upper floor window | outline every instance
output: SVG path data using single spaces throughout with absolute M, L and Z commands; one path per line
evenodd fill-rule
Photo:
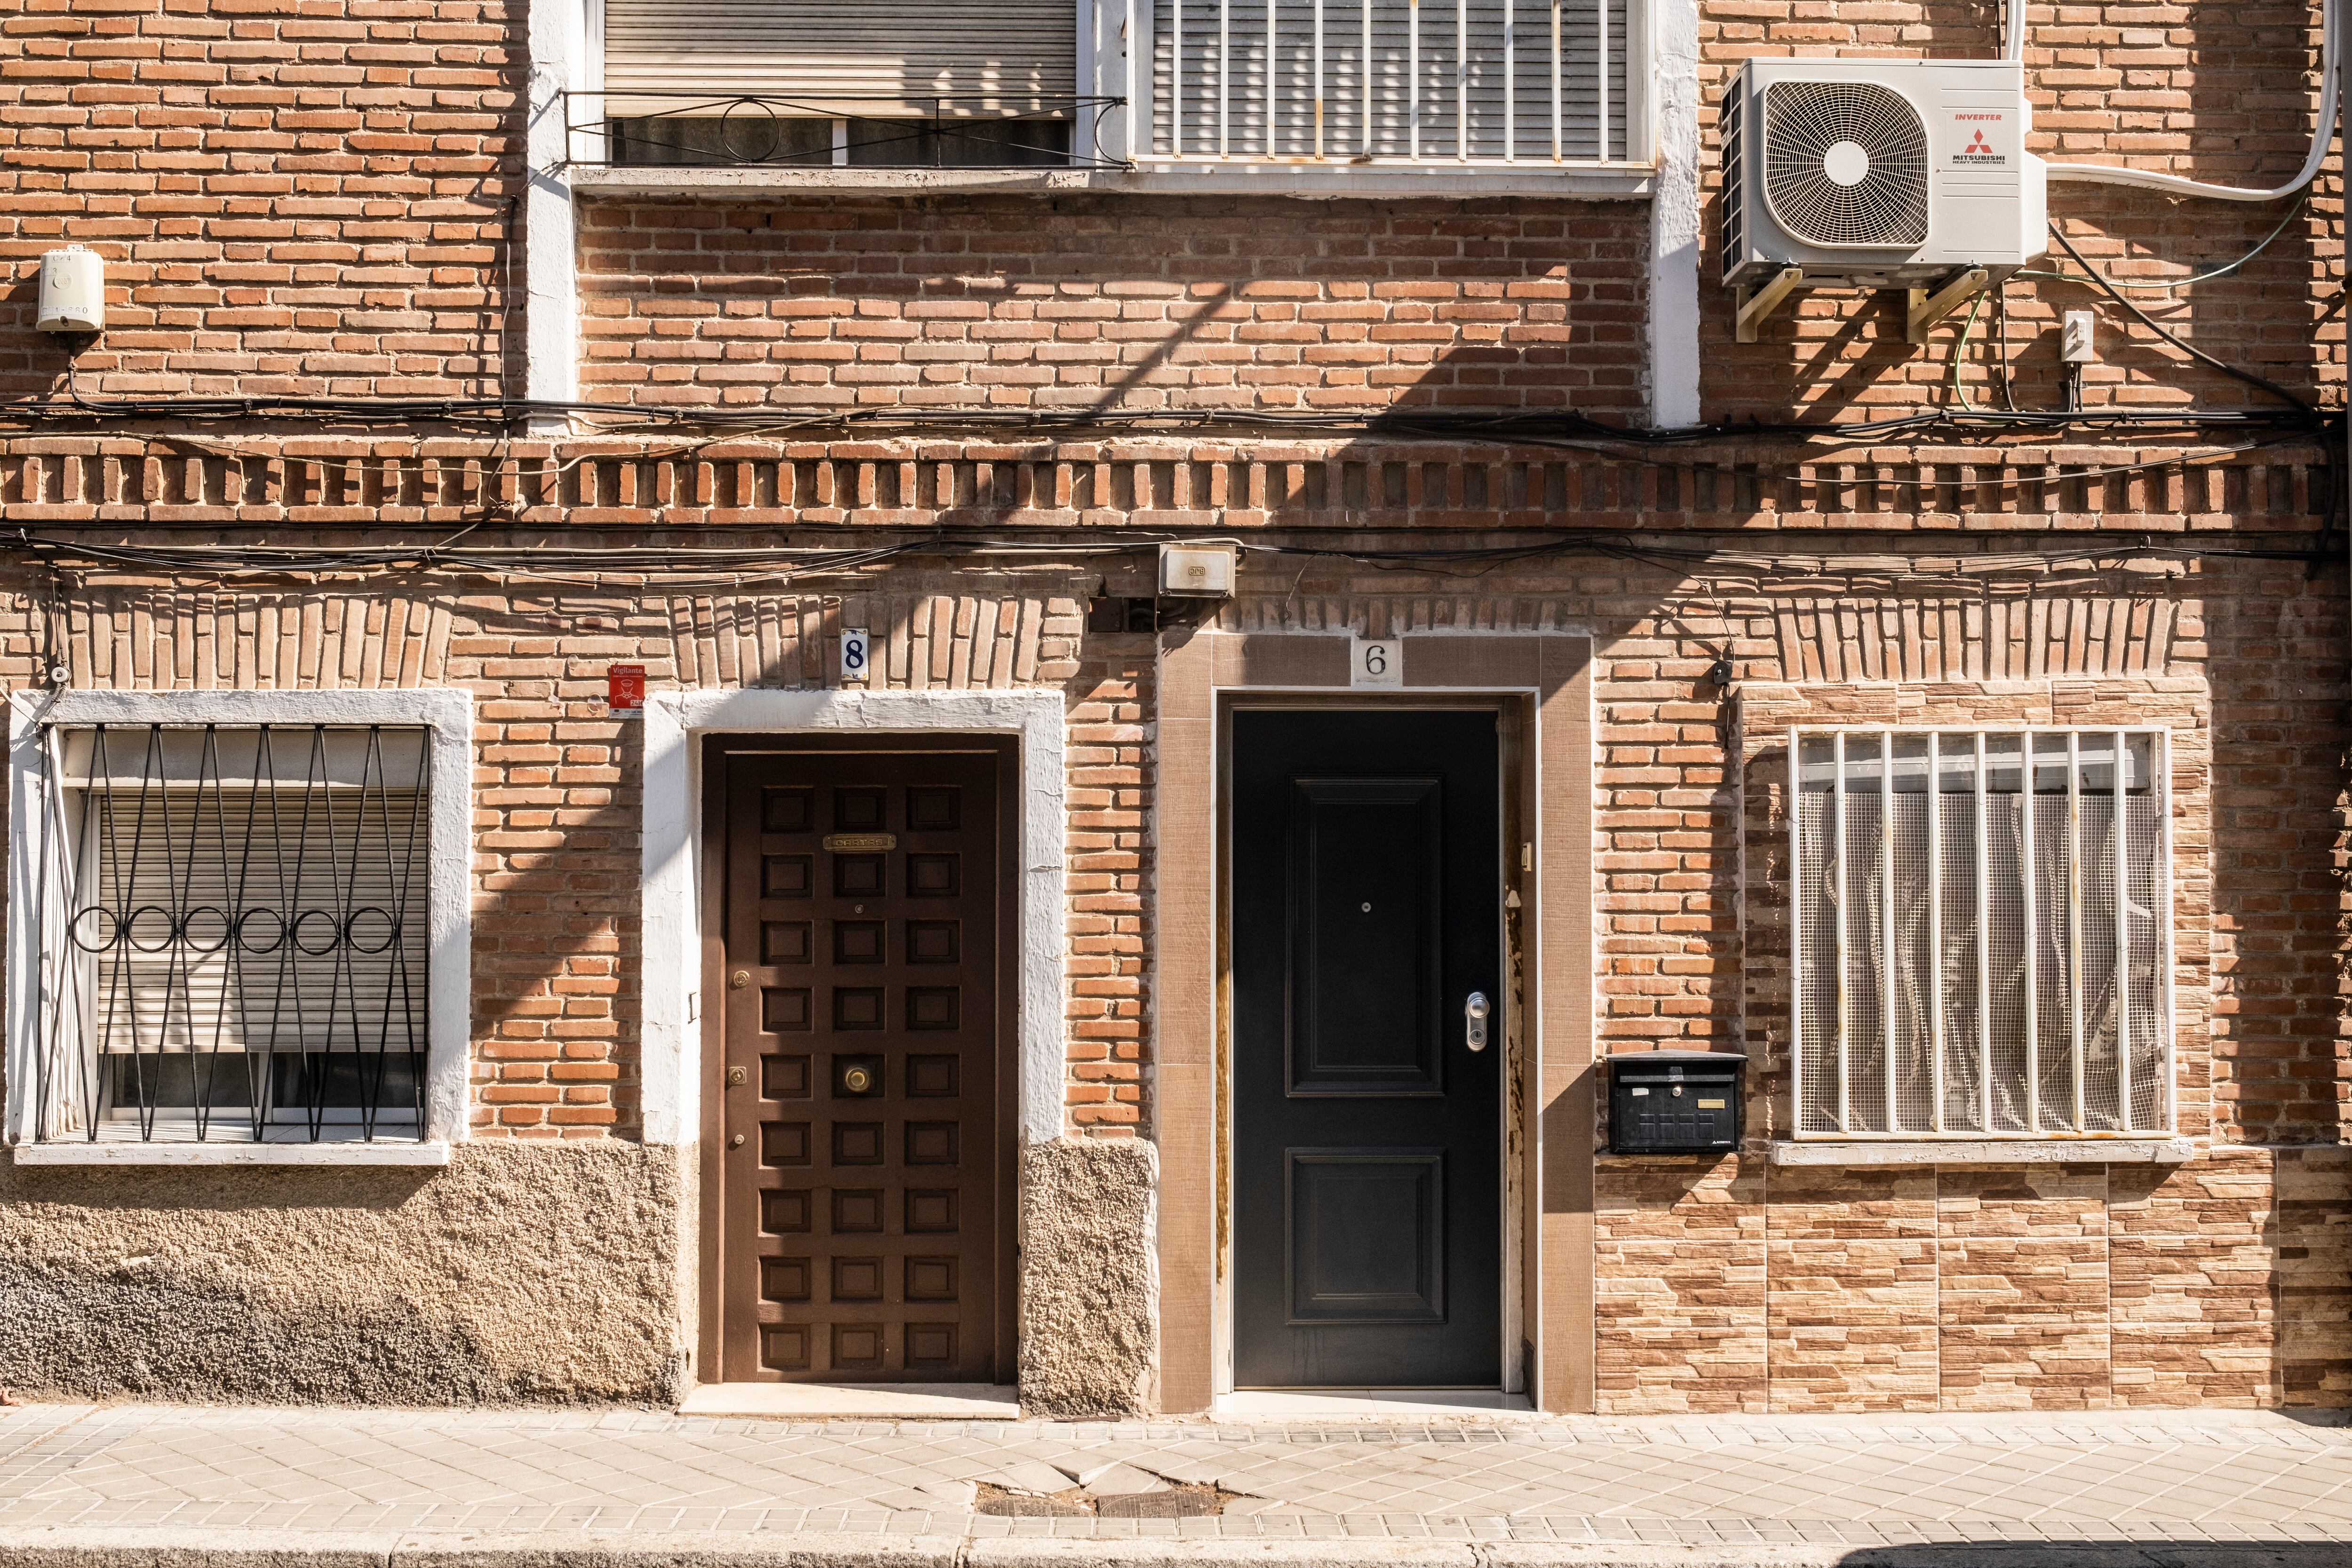
M 1161 0 L 1152 6 L 1150 157 L 1175 160 L 1274 161 L 1336 160 L 1352 163 L 1450 162 L 1602 163 L 1627 158 L 1626 0 Z
M 1560 169 L 1643 163 L 1648 156 L 1643 95 L 1648 37 L 1643 0 L 950 0 L 913 9 L 874 0 L 603 0 L 601 78 L 570 111 L 577 156 L 621 164 L 908 167 L 1135 166 L 1195 170 L 1273 164 L 1342 173 L 1366 166 Z
M 632 164 L 781 163 L 805 166 L 984 167 L 1068 164 L 1077 121 L 1101 108 L 1080 96 L 1076 9 L 1071 0 L 944 0 L 915 7 L 873 0 L 605 0 L 601 126 L 609 162 Z
M 2168 736 L 2158 729 L 1953 731 L 1798 729 L 1793 734 L 1795 1115 L 1798 1135 L 1885 1138 L 2036 1138 L 2168 1133 L 2175 1125 L 2170 990 L 2171 910 Z

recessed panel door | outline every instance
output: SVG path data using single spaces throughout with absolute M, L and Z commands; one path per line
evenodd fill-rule
M 1492 710 L 1243 710 L 1232 718 L 1232 885 L 1234 1381 L 1242 1387 L 1495 1387 L 1500 1379 L 1501 1169 L 1500 853 L 1496 716 Z
M 720 1277 L 723 1376 L 728 1381 L 1009 1382 L 1000 1360 L 999 921 L 1000 786 L 992 753 L 725 753 L 727 824 Z

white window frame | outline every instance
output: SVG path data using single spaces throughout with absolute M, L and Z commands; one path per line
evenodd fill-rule
M 2091 725 L 1992 724 L 1962 722 L 1936 725 L 1793 724 L 1788 731 L 1789 934 L 1789 1052 L 1791 1092 L 1788 1142 L 1775 1144 L 1775 1160 L 1786 1163 L 1832 1163 L 1870 1145 L 1962 1160 L 2176 1160 L 2189 1158 L 2190 1145 L 2179 1136 L 2179 1096 L 2175 1004 L 2175 841 L 2171 731 L 2157 724 Z M 2110 1131 L 2060 1125 L 2012 1130 L 1809 1130 L 1802 1125 L 1807 1085 L 1802 1020 L 1805 1009 L 1801 816 L 1804 747 L 1808 742 L 1830 741 L 1840 787 L 1846 774 L 1845 745 L 1858 736 L 1878 741 L 1882 795 L 1892 793 L 1895 741 L 1925 738 L 1932 793 L 1942 742 L 1957 734 L 1972 736 L 1981 853 L 1982 802 L 1988 797 L 1982 737 L 2023 735 L 2029 770 L 2033 742 L 2055 736 L 2068 739 L 2069 796 L 2080 796 L 2080 737 L 2094 736 L 2122 752 L 2126 736 L 2150 736 L 2152 785 L 2157 794 L 2158 952 L 2155 1014 L 2162 1033 L 2162 1126 Z M 1929 977 L 1932 1052 L 1940 1083 L 1944 1050 L 1941 964 Z M 1880 994 L 1889 995 L 1899 959 L 1893 941 L 1885 942 Z M 1941 898 L 1928 899 L 1930 952 L 1940 952 Z M 2119 1043 L 2123 1104 L 2130 1105 L 2128 1036 Z M 2077 987 L 2070 1049 L 2079 1054 L 2084 1047 Z M 1940 847 L 1929 848 L 1930 888 L 1941 889 Z M 2127 900 L 2118 897 L 2118 976 L 2125 973 L 2120 931 Z M 1940 847 L 1940 816 L 1928 812 L 1930 847 Z M 2027 897 L 2026 952 L 2034 952 L 2030 923 L 2035 898 Z M 1984 930 L 1984 877 L 1979 873 L 1979 930 Z M 1979 1003 L 1979 1027 L 1990 1028 L 1990 1011 Z M 1893 865 L 1889 855 L 1881 863 L 1891 889 Z M 2033 992 L 2028 967 L 2028 1019 L 2032 1017 Z M 1944 1097 L 1939 1086 L 1935 1098 L 1940 1121 Z
M 10 918 L 7 935 L 6 1097 L 0 1125 L 16 1164 L 441 1164 L 467 1135 L 471 984 L 470 980 L 473 695 L 457 689 L 379 690 L 133 692 L 130 691 L 21 691 L 10 696 Z M 37 912 L 49 891 L 39 885 L 46 832 L 46 732 L 54 727 L 82 728 L 109 726 L 188 725 L 383 725 L 426 729 L 431 748 L 425 1121 L 415 1138 L 258 1143 L 236 1139 L 150 1142 L 38 1139 L 32 1087 L 38 1079 L 44 973 L 49 961 Z

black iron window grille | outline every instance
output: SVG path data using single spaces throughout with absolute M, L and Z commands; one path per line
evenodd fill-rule
M 99 724 L 45 735 L 47 830 L 42 837 L 42 1031 L 37 1089 L 40 1138 L 156 1142 L 417 1140 L 423 1131 L 426 1056 L 431 751 L 425 729 L 392 726 Z

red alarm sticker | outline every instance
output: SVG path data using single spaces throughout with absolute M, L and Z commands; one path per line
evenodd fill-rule
M 643 665 L 613 665 L 608 667 L 608 711 L 615 716 L 642 714 L 646 690 L 646 670 Z

